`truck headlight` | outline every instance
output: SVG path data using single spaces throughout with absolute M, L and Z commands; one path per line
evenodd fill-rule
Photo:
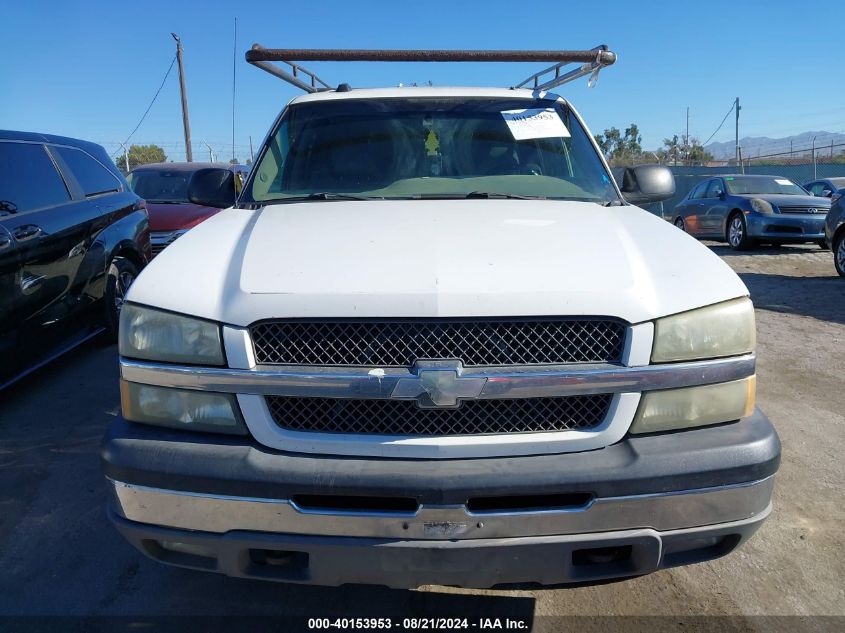
M 771 204 L 765 200 L 761 199 L 751 199 L 751 206 L 754 211 L 761 213 L 769 214 L 773 213 L 773 208 Z
M 651 361 L 656 362 L 667 362 L 714 358 L 752 353 L 756 346 L 756 335 L 753 305 L 748 297 L 744 297 L 659 319 L 655 322 L 654 341 Z
M 646 392 L 642 396 L 638 410 L 630 429 L 631 434 L 647 433 L 661 431 L 686 429 L 736 420 L 752 414 L 755 402 L 756 376 L 751 376 L 744 379 L 724 383 L 666 390 Z
M 180 429 L 242 435 L 246 434 L 246 429 L 233 395 L 162 387 L 140 384 L 121 380 L 120 384 L 122 413 L 126 420 Z
M 208 321 L 126 303 L 121 310 L 119 329 L 119 353 L 123 356 L 130 358 L 168 362 L 220 366 L 224 364 L 224 358 L 219 324 Z

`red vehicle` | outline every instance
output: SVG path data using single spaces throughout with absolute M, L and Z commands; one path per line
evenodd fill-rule
M 150 236 L 153 255 L 157 255 L 164 248 L 193 227 L 220 211 L 219 208 L 198 205 L 188 201 L 187 192 L 190 179 L 196 171 L 207 168 L 227 168 L 236 173 L 236 183 L 242 185 L 249 170 L 249 166 L 237 164 L 227 165 L 215 163 L 187 162 L 183 163 L 156 163 L 139 166 L 130 172 L 127 178 L 134 192 L 146 200 L 150 226 Z

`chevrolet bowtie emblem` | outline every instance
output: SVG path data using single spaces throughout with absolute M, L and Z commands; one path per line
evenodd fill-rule
M 462 377 L 462 366 L 458 363 L 446 363 L 434 365 L 418 363 L 416 367 L 416 376 L 398 379 L 390 398 L 405 399 L 416 399 L 420 407 L 456 407 L 460 399 L 470 399 L 477 398 L 481 393 L 487 381 L 487 377 Z

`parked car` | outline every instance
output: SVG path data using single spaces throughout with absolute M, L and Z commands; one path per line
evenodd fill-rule
M 780 449 L 777 432 L 755 404 L 755 331 L 753 307 L 742 280 L 710 250 L 636 205 L 673 196 L 674 178 L 664 166 L 629 167 L 617 185 L 592 136 L 571 104 L 552 92 L 533 89 L 411 87 L 354 90 L 344 85 L 293 99 L 273 125 L 238 202 L 189 231 L 148 267 L 132 287 L 119 327 L 122 412 L 103 442 L 102 462 L 112 496 L 110 519 L 131 544 L 156 561 L 248 578 L 329 585 L 369 583 L 400 587 L 434 584 L 475 587 L 532 582 L 549 585 L 631 576 L 724 556 L 750 537 L 769 514 Z M 230 172 L 210 169 L 193 177 L 188 196 L 198 204 L 234 203 Z
M 842 195 L 845 191 L 845 177 L 834 177 L 823 179 L 815 180 L 804 185 L 804 188 L 814 196 L 832 198 Z
M 845 277 L 845 196 L 834 194 L 832 205 L 826 219 L 825 228 L 825 233 L 827 241 L 831 246 L 833 252 L 835 267 L 839 275 Z
M 697 238 L 725 241 L 735 250 L 748 249 L 761 242 L 777 244 L 814 242 L 825 248 L 824 223 L 831 201 L 812 196 L 803 188 L 785 177 L 758 175 L 724 175 L 710 178 L 696 185 L 674 210 L 674 225 Z
M 249 166 L 237 164 L 229 165 L 224 164 L 193 162 L 182 163 L 158 163 L 142 165 L 132 170 L 127 178 L 133 190 L 146 200 L 150 221 L 152 251 L 154 256 L 190 229 L 218 212 L 219 208 L 193 204 L 187 198 L 188 184 L 193 174 L 202 169 L 213 168 L 228 169 L 236 175 L 236 184 L 243 185 L 249 170 Z
M 112 337 L 116 336 L 119 312 L 130 284 L 150 258 L 148 220 L 143 200 L 133 193 L 102 147 L 86 141 L 51 135 L 0 130 L 0 389 L 65 351 L 105 329 Z

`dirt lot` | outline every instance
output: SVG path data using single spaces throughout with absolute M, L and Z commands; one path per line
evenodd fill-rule
M 775 491 L 775 513 L 742 550 L 715 562 L 661 572 L 629 581 L 574 589 L 502 592 L 466 591 L 431 586 L 415 592 L 366 587 L 323 588 L 276 585 L 163 567 L 145 559 L 121 540 L 105 518 L 106 487 L 99 472 L 97 454 L 100 437 L 118 411 L 115 349 L 91 343 L 0 395 L 0 615 L 275 615 L 285 613 L 313 615 L 363 614 L 373 608 L 394 615 L 459 613 L 466 616 L 511 616 L 541 622 L 546 615 L 845 615 L 845 459 L 845 391 L 842 380 L 845 370 L 845 282 L 835 275 L 831 254 L 812 247 L 784 247 L 737 255 L 720 245 L 712 248 L 744 278 L 757 307 L 759 340 L 758 403 L 776 425 L 783 443 L 783 460 Z M 730 619 L 731 629 L 772 629 L 770 619 Z

